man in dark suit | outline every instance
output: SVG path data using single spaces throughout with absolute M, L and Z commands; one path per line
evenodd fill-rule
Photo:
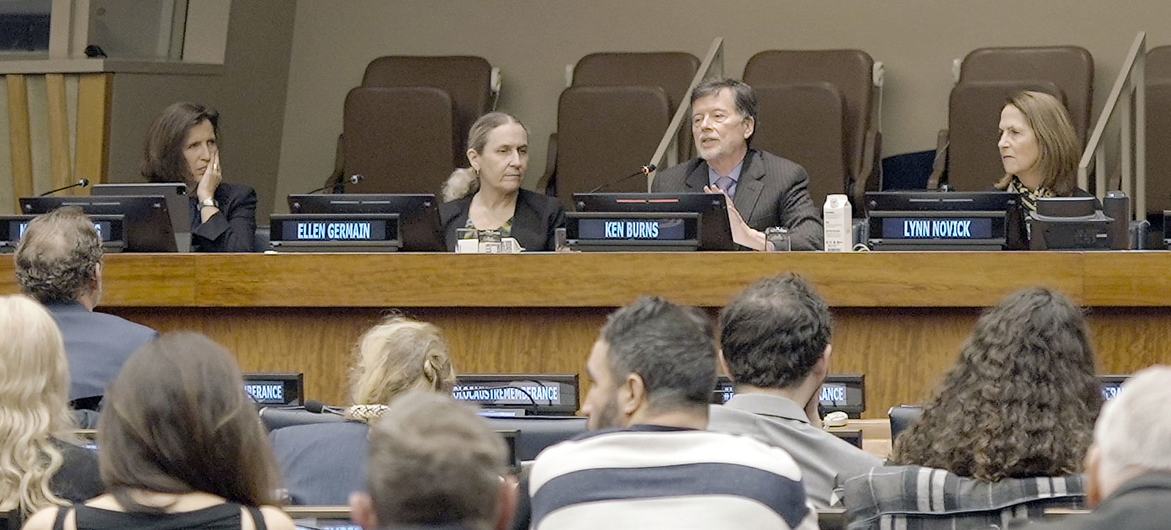
M 1096 529 L 1129 530 L 1165 529 L 1171 527 L 1171 445 L 1171 416 L 1165 412 L 1166 403 L 1171 399 L 1171 366 L 1156 366 L 1139 372 L 1123 385 L 1119 394 L 1104 405 L 1095 426 L 1094 439 L 1086 458 L 1087 503 L 1095 507 L 1093 513 L 1085 516 L 1071 516 L 1052 523 L 1028 526 L 1039 529 Z
M 734 240 L 739 244 L 760 250 L 765 248 L 763 229 L 774 226 L 789 229 L 793 250 L 820 250 L 823 246 L 823 230 L 820 212 L 808 193 L 808 175 L 804 168 L 794 162 L 763 151 L 749 148 L 756 122 L 757 104 L 752 87 L 733 79 L 707 80 L 696 87 L 691 96 L 693 138 L 699 157 L 659 172 L 652 183 L 652 192 L 724 192 L 731 198 L 730 219 Z
M 130 354 L 157 336 L 154 330 L 112 315 L 93 312 L 101 297 L 101 242 L 92 222 L 78 208 L 58 208 L 31 221 L 16 250 L 15 269 L 18 282 L 25 293 L 43 303 L 54 318 L 64 339 L 71 375 L 70 400 L 83 409 L 96 407 L 107 386 L 117 375 Z

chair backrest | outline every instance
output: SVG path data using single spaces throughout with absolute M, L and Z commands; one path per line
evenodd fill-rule
M 671 118 L 668 99 L 662 88 L 649 86 L 614 86 L 610 87 L 570 87 L 561 93 L 558 110 L 557 186 L 559 197 L 566 209 L 573 209 L 572 193 L 586 192 L 600 185 L 620 179 L 646 164 L 652 156 Z M 646 192 L 646 178 L 635 177 L 606 186 L 605 192 Z
M 452 100 L 444 90 L 425 87 L 373 88 L 359 87 L 351 90 L 346 98 L 343 124 L 345 175 L 360 174 L 366 178 L 358 184 L 345 187 L 348 193 L 437 193 L 454 168 L 452 157 L 453 128 Z
M 1084 146 L 1091 121 L 1091 109 L 1093 97 L 1094 61 L 1089 51 L 1079 46 L 1051 46 L 1047 47 L 993 47 L 976 49 L 969 53 L 962 62 L 959 82 L 984 81 L 1047 81 L 1053 83 L 1065 97 L 1065 102 L 1081 145 Z
M 801 164 L 809 174 L 809 194 L 817 206 L 824 204 L 826 195 L 848 193 L 849 176 L 844 140 L 845 107 L 843 99 L 835 86 L 827 82 L 814 83 L 759 87 L 755 89 L 760 115 L 768 118 L 758 120 L 752 142 L 754 148 L 768 151 Z
M 366 67 L 362 87 L 433 87 L 447 92 L 453 104 L 454 113 L 453 134 L 453 167 L 467 167 L 464 144 L 471 124 L 490 109 L 492 74 L 492 66 L 485 58 L 472 56 L 384 56 L 372 60 Z
M 866 136 L 871 127 L 875 88 L 873 82 L 873 58 L 865 51 L 853 49 L 838 49 L 834 50 L 770 50 L 759 52 L 749 59 L 744 71 L 743 81 L 759 91 L 763 87 L 802 83 L 828 82 L 837 90 L 843 100 L 844 151 L 847 157 L 846 162 L 851 176 L 857 177 L 862 172 L 863 156 Z M 776 119 L 761 111 L 761 122 Z
M 1146 101 L 1147 110 L 1146 117 L 1146 166 L 1147 174 L 1146 196 L 1147 214 L 1160 214 L 1165 210 L 1171 210 L 1171 46 L 1163 46 L 1150 49 L 1147 53 L 1145 61 Z
M 575 65 L 572 86 L 657 86 L 663 89 L 668 99 L 670 116 L 674 114 L 680 105 L 689 105 L 683 99 L 701 63 L 694 55 L 684 52 L 602 52 L 586 55 Z M 680 129 L 678 141 L 680 159 L 685 161 L 693 150 L 689 120 Z
M 1008 99 L 1017 92 L 1028 90 L 1039 91 L 1051 94 L 1064 102 L 1064 95 L 1053 82 L 1038 80 L 1016 81 L 979 81 L 961 82 L 952 89 L 949 102 L 948 137 L 947 182 L 954 191 L 986 191 L 1005 174 L 998 147 L 998 131 L 1000 115 Z
M 909 428 L 919 420 L 923 412 L 923 407 L 916 405 L 898 405 L 891 408 L 888 412 L 891 434 L 891 439 L 892 443 L 897 439 L 898 435 Z
M 575 437 L 587 431 L 585 417 L 551 417 L 522 416 L 518 417 L 490 417 L 486 418 L 493 429 L 500 430 L 518 430 L 516 441 L 517 458 L 522 461 L 529 461 L 535 459 L 538 454 L 547 447 Z
M 330 413 L 315 413 L 299 408 L 286 408 L 266 407 L 259 410 L 259 415 L 262 423 L 268 432 L 286 427 L 322 423 L 337 423 L 345 420 L 342 416 Z

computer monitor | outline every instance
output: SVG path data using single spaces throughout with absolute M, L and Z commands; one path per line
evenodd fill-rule
M 443 228 L 441 224 L 438 209 L 439 204 L 434 194 L 310 194 L 306 195 L 288 195 L 289 212 L 293 214 L 399 214 L 399 236 L 402 242 L 402 251 L 443 251 L 447 250 Z
M 190 199 L 187 194 L 187 187 L 185 183 L 112 183 L 108 184 L 95 184 L 91 191 L 91 196 L 162 196 L 166 202 L 170 216 L 171 224 L 176 240 L 176 246 L 179 252 L 189 252 L 191 247 L 191 222 Z
M 304 380 L 303 373 L 247 373 L 243 375 L 244 383 L 244 389 L 258 406 L 302 406 L 304 402 Z
M 865 201 L 868 217 L 868 244 L 874 250 L 1000 250 L 1006 248 L 1023 248 L 1024 242 L 1018 241 L 1023 221 L 1018 194 L 1010 192 L 947 192 L 925 191 L 866 192 Z
M 468 374 L 458 376 L 452 394 L 455 399 L 475 403 L 484 409 L 505 415 L 572 415 L 579 409 L 579 387 L 577 374 Z
M 166 199 L 162 196 L 97 196 L 95 197 L 26 197 L 20 199 L 22 213 L 29 215 L 40 215 L 61 207 L 76 206 L 89 215 L 122 215 L 124 219 L 124 229 L 126 237 L 126 250 L 132 252 L 176 252 L 178 248 Z
M 573 195 L 577 212 L 600 213 L 667 212 L 676 213 L 696 213 L 700 215 L 699 224 L 699 250 L 714 251 L 735 250 L 728 218 L 728 207 L 725 195 L 716 193 L 577 193 Z

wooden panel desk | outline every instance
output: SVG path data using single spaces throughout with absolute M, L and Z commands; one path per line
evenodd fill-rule
M 245 371 L 304 371 L 309 397 L 333 403 L 347 402 L 346 381 L 350 347 L 362 332 L 393 307 L 441 326 L 449 337 L 459 372 L 580 372 L 598 330 L 609 312 L 643 294 L 659 294 L 678 302 L 718 309 L 753 280 L 787 271 L 800 273 L 814 283 L 833 308 L 835 320 L 833 372 L 867 374 L 867 418 L 882 417 L 891 405 L 923 401 L 957 355 L 980 311 L 1016 289 L 1040 284 L 1058 289 L 1088 308 L 1102 373 L 1127 373 L 1156 362 L 1171 362 L 1171 252 L 1089 253 L 842 253 L 645 253 L 494 255 L 415 254 L 305 255 L 108 255 L 105 259 L 103 309 L 162 330 L 193 329 L 207 334 L 237 353 Z M 0 259 L 0 293 L 17 292 L 10 259 Z

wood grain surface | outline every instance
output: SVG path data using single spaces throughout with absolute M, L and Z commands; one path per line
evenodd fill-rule
M 919 253 L 803 254 L 717 253 L 707 254 L 585 254 L 494 256 L 439 254 L 363 255 L 109 255 L 105 258 L 103 310 L 163 330 L 200 330 L 236 352 L 244 371 L 304 371 L 308 397 L 332 403 L 347 403 L 349 352 L 361 333 L 393 308 L 441 326 L 450 342 L 458 372 L 577 373 L 584 375 L 584 362 L 607 313 L 644 293 L 717 310 L 753 280 L 787 271 L 798 272 L 811 280 L 833 308 L 835 321 L 832 372 L 866 374 L 867 418 L 884 417 L 889 406 L 925 401 L 956 358 L 980 311 L 1016 289 L 1041 284 L 1059 289 L 1086 308 L 1103 373 L 1129 373 L 1153 363 L 1171 363 L 1171 281 L 1163 279 L 1171 268 L 1171 253 L 1131 252 L 1123 253 Z M 0 259 L 0 293 L 16 292 L 11 259 Z

